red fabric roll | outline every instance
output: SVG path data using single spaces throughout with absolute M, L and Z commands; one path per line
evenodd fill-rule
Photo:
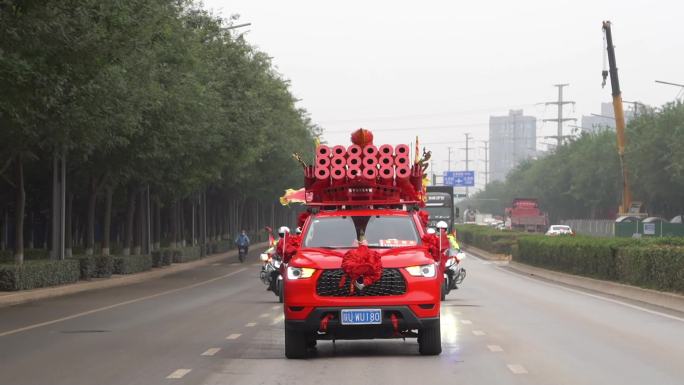
M 363 177 L 367 179 L 375 179 L 377 176 L 377 169 L 373 167 L 367 167 L 363 169 Z
M 391 166 L 381 166 L 379 170 L 379 176 L 383 179 L 393 179 L 395 174 L 394 168 Z
M 378 159 L 374 157 L 369 157 L 367 156 L 363 158 L 363 163 L 364 167 L 369 168 L 374 168 L 376 167 L 378 163 Z
M 394 148 L 391 146 L 393 145 L 385 144 L 381 146 L 380 146 L 378 150 L 381 156 L 386 155 L 392 156 L 394 152 Z
M 363 150 L 364 157 L 376 157 L 378 154 L 378 148 L 373 145 L 368 145 L 364 147 Z
M 410 174 L 410 168 L 407 166 L 397 166 L 396 169 L 396 176 L 398 179 L 402 179 L 409 178 Z
M 351 157 L 347 158 L 347 165 L 351 167 L 359 167 L 359 169 L 362 165 L 362 160 L 360 157 L 356 156 L 349 156 Z
M 381 166 L 393 166 L 394 164 L 394 158 L 390 155 L 382 155 L 382 153 L 379 159 L 379 163 Z
M 340 145 L 337 145 L 333 147 L 331 151 L 333 156 L 343 156 L 346 154 L 346 150 L 344 146 Z
M 359 158 L 362 154 L 362 148 L 358 145 L 354 145 L 356 144 L 349 146 L 347 150 L 347 155 L 350 156 L 359 156 Z
M 409 166 L 410 161 L 408 155 L 405 156 L 398 156 L 394 159 L 394 163 L 397 167 L 402 166 L 410 167 Z
M 330 158 L 326 156 L 318 155 L 316 158 L 316 165 L 317 167 L 321 167 L 328 168 L 330 165 Z
M 320 145 L 317 147 L 316 154 L 319 156 L 330 156 L 331 152 L 330 148 L 328 146 L 324 145 Z
M 317 167 L 315 171 L 315 172 L 316 179 L 323 180 L 328 179 L 330 176 L 330 172 L 328 168 L 326 167 Z
M 331 166 L 334 167 L 344 167 L 346 164 L 346 159 L 342 156 L 336 155 L 338 156 L 333 156 L 331 160 Z
M 408 145 L 404 144 L 400 144 L 395 147 L 395 153 L 397 156 L 404 155 L 409 156 L 410 154 L 410 150 Z
M 355 179 L 360 176 L 361 176 L 362 172 L 361 168 L 359 167 L 353 166 L 349 166 L 349 167 L 346 171 L 347 178 L 350 179 Z
M 345 178 L 346 176 L 346 170 L 342 167 L 332 167 L 330 173 L 332 177 L 333 180 L 341 180 Z

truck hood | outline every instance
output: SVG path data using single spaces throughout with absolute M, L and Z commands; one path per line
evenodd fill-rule
M 318 269 L 336 269 L 341 268 L 342 259 L 344 255 L 349 249 L 302 248 L 297 253 L 290 261 L 290 266 L 303 267 L 308 267 Z M 383 268 L 396 268 L 434 263 L 434 259 L 429 255 L 424 247 L 420 246 L 413 246 L 411 247 L 401 247 L 386 249 L 375 249 L 381 256 Z

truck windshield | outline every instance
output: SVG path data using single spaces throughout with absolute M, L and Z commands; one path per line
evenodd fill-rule
M 346 216 L 342 217 L 332 217 L 314 218 L 309 227 L 304 239 L 304 247 L 344 248 L 356 247 L 361 236 L 365 237 L 369 247 L 386 248 L 416 245 L 420 243 L 416 229 L 411 217 L 405 216 Z

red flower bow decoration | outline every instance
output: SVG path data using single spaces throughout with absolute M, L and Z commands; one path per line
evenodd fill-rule
M 418 211 L 419 218 L 424 228 L 427 228 L 429 221 L 429 214 L 428 212 L 424 210 L 419 210 L 421 211 Z
M 379 280 L 382 275 L 382 265 L 380 255 L 374 250 L 368 248 L 368 246 L 362 243 L 355 249 L 347 251 L 343 257 L 342 264 L 342 269 L 345 273 L 341 279 L 339 286 L 343 287 L 347 281 L 347 277 L 350 281 L 350 292 L 354 293 L 355 288 L 354 283 L 361 278 L 364 286 L 371 285 Z
M 287 235 L 285 244 L 283 246 L 283 237 L 279 240 L 276 247 L 277 253 L 281 255 L 283 259 L 283 263 L 288 263 L 292 257 L 296 254 L 301 244 L 301 237 L 297 235 Z
M 440 261 L 439 240 L 435 234 L 425 234 L 422 238 L 423 245 L 426 247 L 429 253 L 435 261 Z

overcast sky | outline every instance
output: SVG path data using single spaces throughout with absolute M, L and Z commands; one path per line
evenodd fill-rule
M 397 143 L 413 141 L 416 135 L 433 153 L 438 174 L 447 168 L 447 146 L 453 147 L 451 170 L 464 170 L 464 133 L 473 135 L 471 160 L 485 159 L 481 141 L 488 139 L 488 116 L 507 114 L 509 109 L 523 108 L 525 113 L 538 117 L 538 136 L 555 134 L 555 123 L 542 123 L 541 118 L 555 118 L 556 110 L 538 103 L 557 99 L 556 83 L 570 83 L 564 94 L 577 105 L 566 109 L 566 114 L 576 118 L 600 111 L 600 103 L 610 101 L 610 87 L 601 89 L 603 58 L 601 20 L 611 19 L 623 98 L 658 106 L 677 97 L 679 88 L 654 83 L 655 79 L 684 84 L 684 1 L 586 1 L 509 1 L 379 1 L 373 0 L 317 1 L 204 0 L 205 7 L 225 16 L 240 14 L 240 22 L 251 22 L 251 27 L 241 29 L 248 41 L 269 54 L 280 72 L 291 81 L 291 89 L 316 122 L 325 129 L 324 139 L 331 143 L 349 143 L 349 133 L 358 126 L 373 130 L 379 143 Z M 485 162 L 478 161 L 469 168 L 482 171 Z

